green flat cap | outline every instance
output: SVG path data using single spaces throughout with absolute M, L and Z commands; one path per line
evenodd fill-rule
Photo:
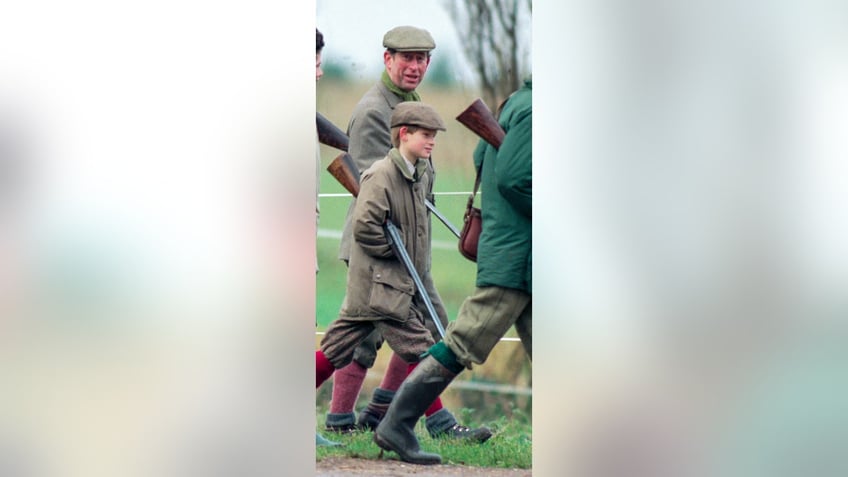
M 435 109 L 428 105 L 417 101 L 406 101 L 398 104 L 395 108 L 391 117 L 391 128 L 406 125 L 416 126 L 428 129 L 446 131 L 445 125 Z
M 397 51 L 429 51 L 435 49 L 435 43 L 430 33 L 426 30 L 411 26 L 400 26 L 387 31 L 383 38 L 383 46 Z

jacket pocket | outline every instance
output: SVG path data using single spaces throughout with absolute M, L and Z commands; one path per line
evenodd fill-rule
M 410 277 L 401 269 L 393 267 L 374 266 L 372 270 L 372 277 L 371 292 L 369 298 L 369 307 L 379 315 L 400 321 L 406 321 L 409 315 L 414 293 L 414 285 Z

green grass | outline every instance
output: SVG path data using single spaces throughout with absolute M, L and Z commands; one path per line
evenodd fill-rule
M 422 419 L 417 425 L 416 432 L 423 451 L 439 453 L 444 464 L 463 465 L 481 467 L 516 468 L 529 469 L 532 465 L 532 448 L 531 425 L 529 417 L 520 411 L 514 410 L 510 418 L 502 416 L 492 421 L 483 423 L 495 432 L 493 437 L 483 444 L 470 443 L 455 439 L 432 439 L 425 429 Z M 379 459 L 380 449 L 373 441 L 373 432 L 359 432 L 347 435 L 340 435 L 324 431 L 323 426 L 323 418 L 319 417 L 319 423 L 316 430 L 331 440 L 343 443 L 344 447 L 316 447 L 316 460 L 321 460 L 328 457 L 348 457 L 368 459 Z M 462 422 L 480 425 L 472 422 L 467 417 L 474 413 L 469 410 L 463 410 Z M 397 459 L 397 454 L 386 451 L 383 457 Z M 319 416 L 323 416 L 325 412 L 319 412 Z

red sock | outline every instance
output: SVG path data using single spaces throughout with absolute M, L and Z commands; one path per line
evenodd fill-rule
M 395 353 L 393 353 L 389 362 L 383 378 L 379 387 L 388 391 L 397 391 L 403 381 L 410 371 L 409 364 L 401 358 Z
M 334 366 L 329 361 L 321 350 L 316 350 L 315 355 L 316 359 L 315 363 L 316 367 L 316 389 L 322 385 L 333 373 L 335 370 Z
M 354 408 L 367 372 L 367 369 L 355 361 L 335 372 L 334 377 L 330 413 L 337 414 L 354 413 Z
M 440 397 L 437 397 L 436 399 L 425 412 L 425 416 L 429 417 L 429 416 L 442 409 L 443 407 Z M 408 374 L 412 372 L 418 364 L 418 362 L 409 364 L 408 369 Z
M 440 397 L 437 397 L 436 399 L 425 412 L 425 416 L 428 417 L 440 410 L 444 408 L 443 407 Z

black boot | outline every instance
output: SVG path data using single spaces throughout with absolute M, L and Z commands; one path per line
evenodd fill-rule
M 325 428 L 328 431 L 343 434 L 350 434 L 356 432 L 356 426 L 355 415 L 352 413 L 326 413 Z
M 427 417 L 425 421 L 426 427 L 430 435 L 435 439 L 442 438 L 449 438 L 462 439 L 479 443 L 483 443 L 493 436 L 491 430 L 484 426 L 477 428 L 471 428 L 459 424 L 451 413 L 445 408 L 442 409 Z
M 377 387 L 374 391 L 372 399 L 364 410 L 360 411 L 356 426 L 358 429 L 372 431 L 376 429 L 386 412 L 396 392 Z
M 374 442 L 383 449 L 394 451 L 405 461 L 410 463 L 428 465 L 441 463 L 441 457 L 437 454 L 422 452 L 414 432 L 415 425 L 427 409 L 444 390 L 456 375 L 431 356 L 426 356 L 405 380 L 396 394 L 393 401 L 374 434 Z

